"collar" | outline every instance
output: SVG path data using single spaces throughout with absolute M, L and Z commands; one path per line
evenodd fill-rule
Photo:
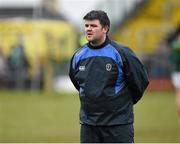
M 92 46 L 89 41 L 88 44 L 87 44 L 89 48 L 94 49 L 99 49 L 104 47 L 110 42 L 110 38 L 109 40 L 108 36 L 106 36 L 106 39 L 101 45 L 97 46 Z

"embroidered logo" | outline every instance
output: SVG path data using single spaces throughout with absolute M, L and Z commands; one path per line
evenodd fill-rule
M 106 69 L 107 71 L 111 71 L 112 67 L 112 65 L 108 63 L 107 65 L 106 63 Z
M 79 66 L 79 71 L 85 71 L 85 66 Z

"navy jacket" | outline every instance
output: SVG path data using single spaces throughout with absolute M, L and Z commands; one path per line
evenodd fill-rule
M 80 113 L 80 123 L 92 125 L 97 126 L 106 126 L 113 125 L 126 124 L 133 123 L 133 106 L 142 96 L 149 82 L 146 71 L 144 67 L 133 52 L 127 47 L 110 40 L 107 38 L 105 42 L 101 46 L 95 47 L 91 46 L 89 43 L 85 45 L 76 52 L 73 56 L 71 62 L 69 74 L 71 80 L 74 85 L 79 92 L 80 100 L 81 104 Z

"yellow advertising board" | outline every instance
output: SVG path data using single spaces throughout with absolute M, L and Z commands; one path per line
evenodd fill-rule
M 24 46 L 24 50 L 29 60 L 30 60 L 32 64 L 38 57 L 45 58 L 52 56 L 55 60 L 59 61 L 63 59 L 67 59 L 71 57 L 77 45 L 77 35 L 75 30 L 73 26 L 67 22 L 63 21 L 47 20 L 38 20 L 34 21 L 30 20 L 21 20 L 17 19 L 19 20 L 14 20 L 0 21 L 0 46 L 3 50 L 6 56 L 7 55 L 8 56 L 13 46 L 18 45 L 16 44 L 20 43 Z

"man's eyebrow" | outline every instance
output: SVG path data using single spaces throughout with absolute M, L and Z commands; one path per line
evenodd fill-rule
M 93 26 L 97 26 L 97 24 L 85 24 L 85 26 L 90 26 L 88 25 Z

